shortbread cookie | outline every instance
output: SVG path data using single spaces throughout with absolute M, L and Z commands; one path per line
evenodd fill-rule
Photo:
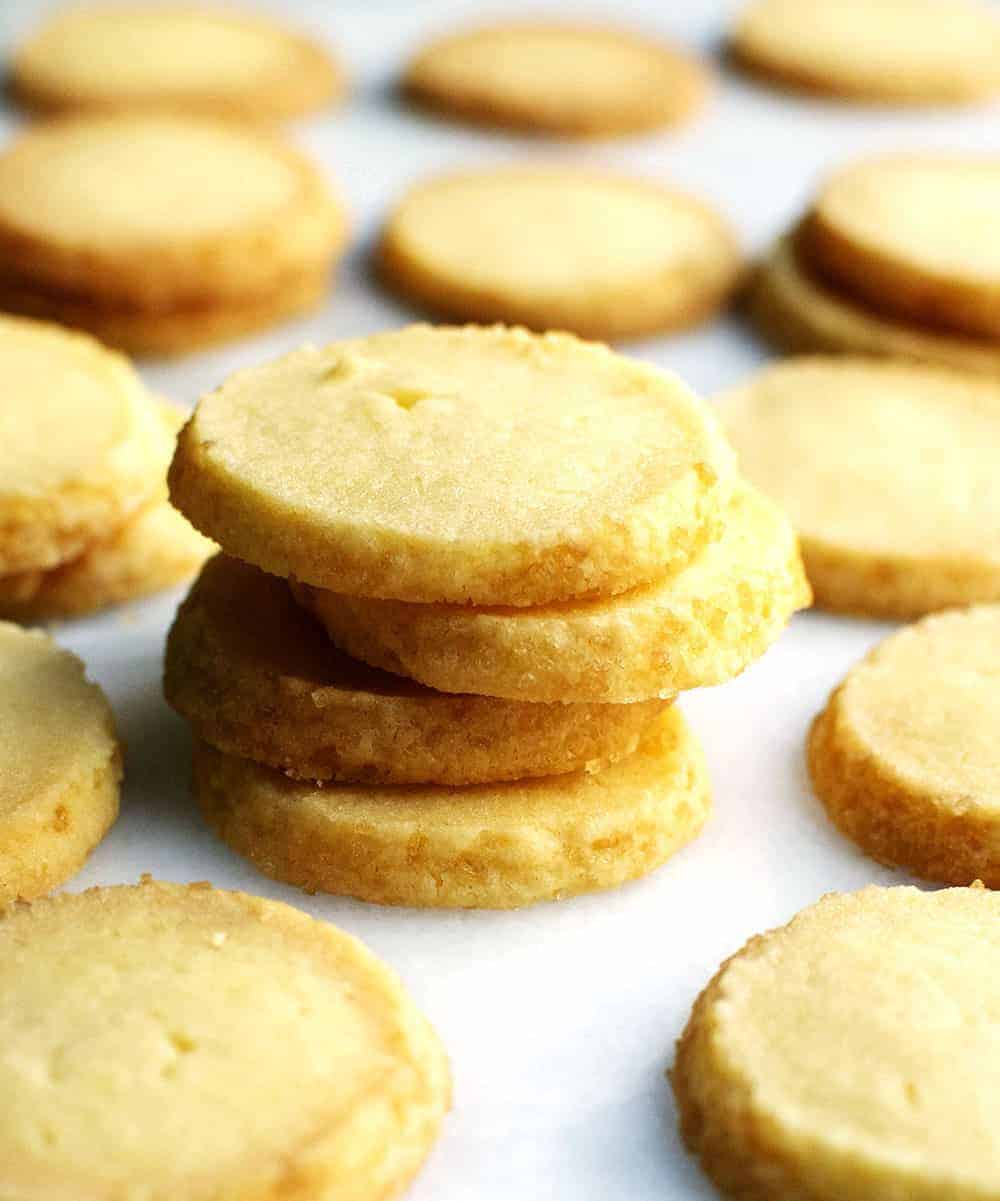
M 696 59 L 662 42 L 626 32 L 593 27 L 526 22 L 474 29 L 439 39 L 422 50 L 407 69 L 403 87 L 410 96 L 454 117 L 530 132 L 581 137 L 606 136 L 641 131 L 686 120 L 703 102 L 708 86 L 708 71 Z
M 377 1201 L 397 1195 L 423 1162 L 449 1104 L 450 1082 L 446 1055 L 433 1031 L 393 973 L 350 935 L 284 904 L 197 884 L 156 884 L 147 878 L 142 883 L 55 897 L 12 910 L 0 923 L 0 1178 L 8 1197 L 138 1198 L 162 1201 L 215 1197 L 235 1201 L 275 1201 L 293 1196 Z
M 256 120 L 281 120 L 320 108 L 344 90 L 343 74 L 325 49 L 270 22 L 248 16 L 188 8 L 131 8 L 116 6 L 69 9 L 56 15 L 16 51 L 12 66 L 12 85 L 20 101 L 47 112 L 157 109 Z
M 716 311 L 736 284 L 740 260 L 735 239 L 727 224 L 702 202 L 649 181 L 564 168 L 521 167 L 483 170 L 436 178 L 409 191 L 388 220 L 379 251 L 384 279 L 405 295 L 439 313 L 460 320 L 519 323 L 538 330 L 565 329 L 590 338 L 616 339 L 693 325 Z
M 443 694 L 368 667 L 338 652 L 314 620 L 294 602 L 286 582 L 224 555 L 207 564 L 179 612 L 168 640 L 165 667 L 166 698 L 193 726 L 198 737 L 225 752 L 267 764 L 299 779 L 461 785 L 597 769 L 634 751 L 642 734 L 669 703 L 657 700 L 633 705 L 523 704 L 484 697 Z
M 793 612 L 810 602 L 794 533 L 785 518 L 764 498 L 744 486 L 728 512 L 724 534 L 687 569 L 665 581 L 609 599 L 510 610 L 367 600 L 296 586 L 299 596 L 318 616 L 335 642 L 356 657 L 444 691 L 479 693 L 526 701 L 632 702 L 723 681 L 741 672 L 777 638 Z
M 30 899 L 44 894 L 77 872 L 117 818 L 122 762 L 112 714 L 102 690 L 85 678 L 83 663 L 42 634 L 0 622 L 0 908 L 19 898 Z M 5 1184 L 6 1157 L 0 1136 L 0 1184 Z
M 835 824 L 873 858 L 943 883 L 966 884 L 980 877 L 989 887 L 1000 887 L 1000 751 L 996 735 L 1000 718 L 1000 608 L 997 604 L 936 615 L 894 634 L 851 670 L 813 726 L 809 741 L 809 765 L 815 789 Z
M 428 907 L 511 908 L 616 886 L 651 872 L 697 834 L 710 811 L 709 786 L 701 749 L 673 706 L 647 732 L 635 753 L 597 773 L 580 772 L 545 779 L 451 789 L 434 786 L 389 789 L 301 783 L 247 760 L 226 756 L 202 743 L 195 750 L 195 786 L 206 820 L 230 846 L 253 861 L 264 874 L 304 887 L 379 903 Z
M 984 99 L 1000 92 L 1000 23 L 989 4 L 970 0 L 808 0 L 754 0 L 742 11 L 730 41 L 735 55 L 745 66 L 779 83 L 820 93 L 879 103 L 912 104 L 960 104 Z
M 723 966 L 698 1001 L 679 1046 L 672 1076 L 684 1139 L 723 1193 L 747 1201 L 901 1201 L 985 1201 L 998 1195 L 1000 1148 L 996 1136 L 1000 1105 L 995 1085 L 1000 1063 L 994 1016 L 1000 1007 L 1000 896 L 980 887 L 924 892 L 909 887 L 869 888 L 854 894 L 832 894 L 798 915 L 788 926 L 753 939 Z
M 290 278 L 322 271 L 344 245 L 345 221 L 341 205 L 331 196 L 318 171 L 291 147 L 250 128 L 201 118 L 152 115 L 82 117 L 33 127 L 0 156 L 0 262 L 5 288 L 50 293 L 57 299 L 153 313 L 260 301 Z
M 940 332 L 885 316 L 839 293 L 815 278 L 799 261 L 794 238 L 782 238 L 758 272 L 750 297 L 750 313 L 761 332 L 778 346 L 789 351 L 821 351 L 903 357 L 991 375 L 1000 375 L 1000 345 L 988 341 Z
M 534 336 L 520 329 L 417 326 L 304 351 L 235 375 L 201 401 L 180 439 L 170 476 L 172 501 L 228 553 L 280 575 L 356 595 L 517 605 L 622 591 L 682 565 L 718 532 L 732 479 L 732 456 L 709 410 L 673 376 L 566 335 Z
M 0 574 L 48 569 L 83 552 L 87 545 L 123 523 L 146 499 L 162 465 L 163 430 L 154 407 L 129 362 L 90 339 L 50 325 L 0 316 L 0 562 Z
M 1000 212 L 1000 159 L 952 155 L 894 156 L 865 161 L 839 173 L 823 187 L 799 236 L 802 258 L 823 278 L 865 304 L 899 318 L 976 337 L 1000 339 L 1000 249 L 992 238 L 982 236 Z
M 806 569 L 819 605 L 836 611 L 905 618 L 954 605 L 1000 599 L 1000 490 L 996 487 L 1000 437 L 1000 382 L 923 365 L 860 359 L 814 357 L 775 364 L 723 399 L 721 413 L 746 476 L 784 508 L 799 533 Z

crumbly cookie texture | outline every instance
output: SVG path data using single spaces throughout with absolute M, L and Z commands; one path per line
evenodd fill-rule
M 1000 92 L 1000 23 L 990 5 L 966 0 L 843 0 L 755 0 L 742 10 L 729 45 L 742 65 L 779 84 L 833 96 L 885 104 L 961 104 L 984 100 Z
M 724 1194 L 747 1201 L 837 1201 L 852 1196 L 874 1201 L 982 1201 L 995 1195 L 1000 1171 L 1000 1150 L 996 1141 L 998 1049 L 992 1017 L 1000 1003 L 1000 897 L 980 887 L 923 892 L 914 888 L 870 888 L 854 894 L 832 894 L 798 915 L 788 926 L 753 939 L 724 965 L 698 1000 L 678 1049 L 672 1077 L 684 1139 Z
M 449 1068 L 438 1039 L 394 975 L 354 938 L 287 905 L 200 884 L 167 884 L 144 882 L 59 896 L 10 911 L 0 922 L 0 1090 L 6 1102 L 0 1115 L 0 1154 L 5 1189 L 13 1196 L 142 1196 L 158 1201 L 194 1196 L 223 1196 L 239 1201 L 277 1201 L 295 1195 L 375 1201 L 394 1195 L 412 1178 L 432 1145 L 450 1098 Z
M 101 689 L 86 679 L 82 662 L 44 635 L 0 621 L 0 909 L 14 901 L 41 896 L 74 874 L 111 827 L 118 814 L 122 759 L 111 710 Z
M 777 638 L 793 612 L 811 601 L 795 537 L 785 517 L 762 496 L 743 484 L 727 513 L 723 536 L 707 547 L 691 566 L 659 583 L 606 600 L 509 609 L 365 600 L 296 585 L 300 600 L 315 612 L 335 642 L 355 657 L 445 691 L 482 693 L 527 701 L 632 702 L 723 681 L 741 672 Z
M 803 264 L 795 234 L 781 239 L 756 274 L 749 294 L 750 315 L 762 334 L 775 345 L 790 352 L 823 352 L 864 354 L 906 358 L 994 376 L 1000 375 L 1000 346 L 985 339 L 967 337 L 901 321 L 862 304 L 825 284 Z
M 734 477 L 732 455 L 708 408 L 670 375 L 566 335 L 540 336 L 509 327 L 411 327 L 319 349 L 306 349 L 234 376 L 202 400 L 180 438 L 170 475 L 171 498 L 190 520 L 228 553 L 279 575 L 352 594 L 423 602 L 444 601 L 521 605 L 622 591 L 680 567 L 718 533 Z
M 196 747 L 195 786 L 206 821 L 231 846 L 268 875 L 303 887 L 391 905 L 507 909 L 619 885 L 653 871 L 698 833 L 710 810 L 709 786 L 701 749 L 673 706 L 649 730 L 633 755 L 596 773 L 577 773 L 545 779 L 452 789 L 432 786 L 391 789 L 304 785 L 247 760 L 226 756 L 202 743 Z
M 262 18 L 189 8 L 132 8 L 117 5 L 69 9 L 49 20 L 16 50 L 12 65 L 12 85 L 17 98 L 30 107 L 49 113 L 155 110 L 264 121 L 290 118 L 315 110 L 344 93 L 344 74 L 327 50 Z
M 0 367 L 4 382 L 4 402 L 0 407 L 0 575 L 48 569 L 82 553 L 87 545 L 121 524 L 144 503 L 163 457 L 164 431 L 155 409 L 131 365 L 90 338 L 54 326 L 0 315 Z
M 776 363 L 721 400 L 720 412 L 745 474 L 784 509 L 799 533 L 807 571 L 819 605 L 837 611 L 906 618 L 950 606 L 1000 599 L 1000 497 L 994 484 L 1000 441 L 1000 382 L 919 364 L 862 359 L 813 357 Z
M 472 171 L 436 178 L 415 187 L 399 203 L 386 224 L 379 250 L 380 269 L 390 286 L 433 312 L 458 320 L 522 324 L 537 330 L 562 329 L 595 339 L 612 340 L 694 325 L 717 311 L 736 285 L 741 263 L 737 243 L 727 223 L 703 202 L 652 182 L 566 168 L 524 167 Z
M 873 858 L 938 882 L 964 885 L 981 878 L 989 887 L 1000 887 L 1000 762 L 995 735 L 1000 712 L 1000 605 L 986 605 L 932 616 L 891 636 L 850 671 L 812 727 L 808 745 L 808 759 L 814 787 L 834 823 Z
M 403 85 L 407 95 L 453 117 L 530 132 L 578 137 L 597 137 L 635 132 L 685 121 L 701 106 L 709 87 L 709 71 L 696 59 L 670 45 L 628 32 L 578 25 L 523 22 L 473 29 L 442 38 L 425 47 L 408 66 Z
M 220 555 L 206 566 L 180 609 L 168 639 L 165 666 L 165 693 L 172 706 L 191 723 L 198 737 L 225 752 L 269 765 L 295 778 L 376 783 L 462 785 L 593 770 L 635 751 L 641 736 L 669 702 L 656 700 L 635 705 L 528 704 L 478 696 L 444 694 L 371 668 L 338 652 L 316 621 L 296 604 L 286 582 L 238 561 Z

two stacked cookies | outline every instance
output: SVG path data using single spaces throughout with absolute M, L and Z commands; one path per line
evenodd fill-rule
M 202 401 L 182 435 L 169 476 L 173 501 L 227 553 L 207 566 L 170 633 L 166 670 L 166 695 L 197 733 L 195 782 L 205 816 L 226 840 L 271 875 L 304 886 L 386 903 L 506 907 L 613 885 L 649 872 L 698 831 L 710 802 L 701 752 L 671 701 L 678 691 L 730 678 L 761 653 L 807 596 L 794 535 L 780 513 L 736 477 L 731 452 L 705 408 L 671 377 L 566 335 L 537 336 L 501 327 L 416 327 L 293 355 L 234 377 Z

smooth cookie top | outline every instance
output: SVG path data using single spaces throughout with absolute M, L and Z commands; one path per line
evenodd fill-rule
M 673 377 L 566 335 L 534 336 L 518 329 L 414 327 L 317 349 L 307 349 L 236 375 L 202 400 L 181 438 L 170 476 L 173 502 L 229 553 L 279 575 L 357 595 L 522 605 L 580 595 L 614 593 L 661 575 L 688 560 L 715 531 L 730 486 L 732 457 L 709 411 Z

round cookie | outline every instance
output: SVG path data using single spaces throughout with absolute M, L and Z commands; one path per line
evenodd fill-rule
M 904 619 L 954 605 L 1000 599 L 1000 494 L 996 487 L 996 467 L 1000 446 L 1000 382 L 918 364 L 862 359 L 814 357 L 777 363 L 722 399 L 721 414 L 746 476 L 786 511 L 800 537 L 807 573 L 820 606 L 836 611 Z
M 395 208 L 383 233 L 379 252 L 382 277 L 405 296 L 449 318 L 487 323 L 501 321 L 541 330 L 562 328 L 589 338 L 612 340 L 694 325 L 717 310 L 736 284 L 740 262 L 735 236 L 721 218 L 701 202 L 648 181 L 566 168 L 515 167 L 459 173 L 431 180 L 412 189 Z
M 82 662 L 43 634 L 0 622 L 0 909 L 19 898 L 29 899 L 42 895 L 75 874 L 118 816 L 122 759 L 111 711 L 101 688 L 87 681 Z M 7 1164 L 0 1145 L 0 1163 Z
M 321 107 L 344 90 L 343 74 L 324 49 L 264 19 L 191 8 L 132 8 L 117 6 L 63 10 L 15 51 L 11 83 L 17 97 L 30 107 L 47 112 L 156 109 L 255 120 L 279 120 L 298 116 Z
M 854 894 L 831 894 L 798 915 L 788 926 L 755 938 L 724 964 L 698 1000 L 678 1049 L 672 1077 L 684 1140 L 724 1194 L 748 1201 L 832 1201 L 863 1197 L 867 1201 L 983 1201 L 996 1195 L 1000 1169 L 996 1080 L 1000 1062 L 994 1016 L 1000 1006 L 1000 896 L 979 887 L 926 892 L 911 888 L 869 888 Z
M 782 238 L 758 272 L 750 296 L 750 314 L 762 334 L 779 347 L 792 352 L 817 351 L 895 356 L 991 375 L 1000 375 L 1000 345 L 905 323 L 881 314 L 831 289 L 812 276 L 799 260 L 793 237 Z
M 345 241 L 345 215 L 313 165 L 288 145 L 248 127 L 196 117 L 144 114 L 79 117 L 33 127 L 0 156 L 0 260 L 5 290 L 39 292 L 56 300 L 155 313 L 261 301 L 291 278 L 318 273 L 328 266 Z
M 763 497 L 743 485 L 727 514 L 724 533 L 688 569 L 659 583 L 608 599 L 514 609 L 412 604 L 352 598 L 326 591 L 295 586 L 301 600 L 316 613 L 334 641 L 355 657 L 445 691 L 478 693 L 534 702 L 633 702 L 724 681 L 741 672 L 777 638 L 793 612 L 810 602 L 794 532 L 783 515 Z
M 812 727 L 808 747 L 809 768 L 816 791 L 836 826 L 876 860 L 942 883 L 967 884 L 978 878 L 993 888 L 1000 887 L 1000 761 L 995 735 L 1000 712 L 1000 605 L 982 606 L 935 615 L 892 635 L 850 671 Z
M 425 47 L 408 66 L 403 85 L 408 96 L 458 118 L 534 133 L 581 137 L 607 136 L 637 132 L 685 121 L 703 102 L 710 82 L 707 70 L 698 60 L 664 43 L 627 32 L 579 25 L 524 22 L 474 29 L 442 38 Z
M 201 401 L 180 439 L 170 474 L 171 498 L 193 523 L 228 553 L 282 576 L 343 592 L 424 602 L 447 601 L 520 605 L 622 591 L 682 565 L 718 532 L 733 476 L 732 455 L 707 408 L 670 375 L 566 335 L 535 336 L 519 329 L 417 326 L 305 351 L 236 374 Z
M 800 253 L 819 275 L 863 303 L 904 320 L 986 339 L 1000 339 L 1000 249 L 981 234 L 1000 210 L 1000 159 L 965 156 L 895 156 L 866 161 L 836 174 L 821 191 L 800 233 Z
M 619 885 L 653 871 L 697 834 L 711 809 L 708 780 L 700 747 L 673 706 L 656 721 L 632 755 L 596 773 L 579 772 L 545 779 L 451 789 L 434 786 L 389 789 L 300 783 L 248 760 L 227 756 L 201 743 L 195 752 L 195 787 L 205 818 L 222 839 L 268 875 L 299 886 L 378 903 L 424 907 L 512 908 Z
M 737 59 L 748 68 L 776 82 L 808 91 L 877 103 L 900 104 L 962 104 L 985 99 L 1000 92 L 1000 23 L 989 5 L 969 0 L 878 0 L 754 0 L 743 9 L 732 34 L 731 47 Z
M 129 362 L 90 339 L 50 325 L 0 315 L 0 373 L 5 403 L 0 404 L 0 575 L 48 569 L 83 552 L 87 545 L 121 524 L 145 501 L 162 462 L 163 431 L 155 409 Z
M 151 1201 L 182 1201 L 223 1196 L 234 1201 L 275 1201 L 295 1195 L 373 1201 L 396 1195 L 421 1166 L 450 1102 L 449 1068 L 439 1041 L 395 976 L 354 938 L 287 905 L 200 884 L 156 884 L 145 877 L 142 883 L 58 896 L 13 910 L 0 921 L 0 1091 L 6 1102 L 0 1114 L 0 1158 L 3 1186 L 11 1197 L 144 1197 Z
M 167 641 L 164 689 L 169 703 L 192 724 L 198 737 L 226 753 L 255 760 L 300 779 L 361 781 L 374 783 L 463 785 L 592 770 L 634 752 L 641 736 L 669 702 L 656 700 L 634 705 L 525 704 L 477 696 L 443 694 L 368 667 L 338 652 L 317 624 L 293 599 L 286 582 L 238 561 L 220 555 L 207 565 L 181 608 Z

